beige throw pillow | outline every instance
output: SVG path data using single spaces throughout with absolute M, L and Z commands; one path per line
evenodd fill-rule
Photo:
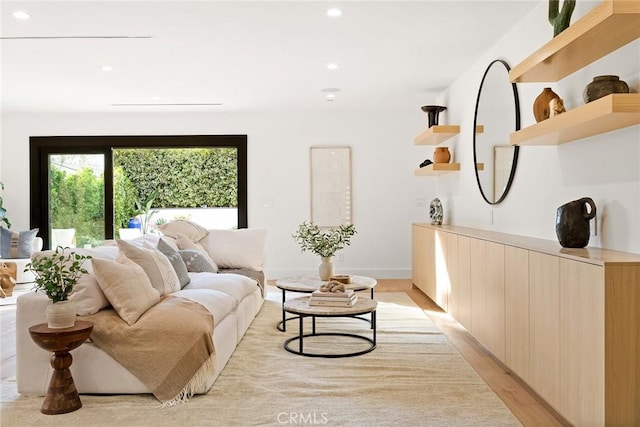
M 192 242 L 198 242 L 208 234 L 208 230 L 205 228 L 191 221 L 185 220 L 174 220 L 158 226 L 162 233 L 170 237 L 177 238 L 177 234 L 181 234 L 187 236 Z
M 157 250 L 138 247 L 130 242 L 118 239 L 117 243 L 121 254 L 140 265 L 148 276 L 153 287 L 162 295 L 180 290 L 180 284 L 176 273 L 167 257 Z
M 145 311 L 160 301 L 160 293 L 152 285 L 147 275 L 141 267 L 127 258 L 122 257 L 116 261 L 101 259 L 91 259 L 92 266 L 100 287 L 107 298 L 120 317 L 129 325 L 133 325 Z

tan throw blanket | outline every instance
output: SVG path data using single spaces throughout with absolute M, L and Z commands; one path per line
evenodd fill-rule
M 215 371 L 215 354 L 212 336 L 214 325 L 214 318 L 207 309 L 198 303 L 177 297 L 166 296 L 157 304 L 144 313 L 134 325 L 130 326 L 112 309 L 102 310 L 93 315 L 79 316 L 79 319 L 90 321 L 95 325 L 90 338 L 92 343 L 103 350 L 146 385 L 164 406 L 170 406 L 189 399 L 206 381 Z

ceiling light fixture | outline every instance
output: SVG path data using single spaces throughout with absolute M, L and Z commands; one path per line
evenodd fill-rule
M 17 11 L 13 12 L 12 16 L 16 19 L 21 20 L 26 20 L 30 19 L 30 14 L 27 13 L 27 12 L 19 10 L 20 11 Z
M 328 99 L 334 99 L 336 97 L 335 93 L 329 93 L 331 94 L 327 94 L 326 97 Z
M 339 88 L 323 88 L 325 89 L 321 89 L 322 94 L 323 93 L 330 94 L 334 94 L 341 91 L 340 90 Z
M 338 69 L 338 65 L 334 63 L 331 63 L 326 66 L 328 70 L 336 70 Z
M 109 72 L 113 71 L 114 69 L 113 67 L 108 65 L 105 65 L 101 67 L 102 71 Z
M 327 10 L 326 14 L 330 17 L 338 17 L 342 15 L 342 11 L 340 9 L 336 8 L 332 8 L 328 10 Z

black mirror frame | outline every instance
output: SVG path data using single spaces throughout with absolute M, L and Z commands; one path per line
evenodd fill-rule
M 507 62 L 500 59 L 495 59 L 487 67 L 484 73 L 479 87 L 474 111 L 473 134 L 473 148 L 474 166 L 477 184 L 483 198 L 488 204 L 493 205 L 501 203 L 506 197 L 512 185 L 517 165 L 519 150 L 519 146 L 514 145 L 514 153 L 512 166 L 507 184 L 502 194 L 498 200 L 494 201 L 490 201 L 484 193 L 480 180 L 479 172 L 477 166 L 478 162 L 476 145 L 477 141 L 475 129 L 477 129 L 478 108 L 483 85 L 486 77 L 492 66 L 496 63 L 501 63 L 506 69 L 508 73 L 511 69 Z M 515 109 L 515 131 L 519 131 L 521 126 L 520 115 L 520 106 L 518 93 L 516 83 L 511 83 L 514 97 Z

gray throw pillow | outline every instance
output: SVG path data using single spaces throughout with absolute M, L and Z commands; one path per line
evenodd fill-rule
M 172 247 L 162 238 L 160 238 L 157 245 L 157 249 L 161 252 L 168 258 L 176 273 L 178 277 L 180 284 L 181 288 L 183 288 L 190 283 L 190 279 L 187 268 L 181 256 L 176 249 Z
M 0 226 L 0 254 L 2 258 L 11 259 L 30 258 L 33 252 L 33 244 L 39 229 L 37 228 L 30 230 L 15 232 Z
M 213 264 L 202 252 L 192 249 L 183 249 L 178 251 L 182 258 L 189 272 L 206 272 L 217 273 L 218 271 L 217 265 Z

